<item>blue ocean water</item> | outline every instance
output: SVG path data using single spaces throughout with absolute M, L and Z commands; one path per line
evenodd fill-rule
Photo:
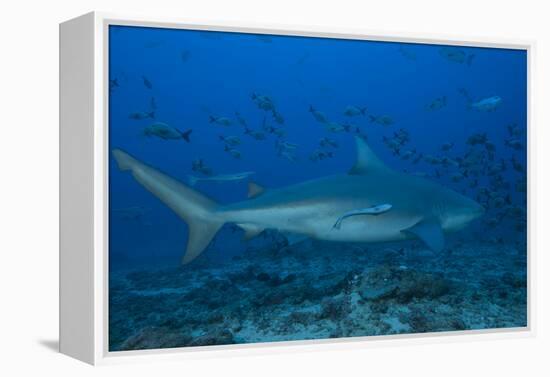
M 527 55 L 523 50 L 447 46 L 119 26 L 109 27 L 109 149 L 117 148 L 187 184 L 190 175 L 204 178 L 240 172 L 255 172 L 249 178 L 227 182 L 199 181 L 193 188 L 222 204 L 245 200 L 248 180 L 276 188 L 348 171 L 356 159 L 355 137 L 361 137 L 390 168 L 431 179 L 484 205 L 486 213 L 461 231 L 446 236 L 446 249 L 436 254 L 417 240 L 380 244 L 332 243 L 308 240 L 291 246 L 275 230 L 243 243 L 241 230 L 226 224 L 203 254 L 186 266 L 180 265 L 189 234 L 185 223 L 111 159 L 109 169 L 110 349 L 115 350 L 171 347 L 526 326 Z M 150 126 L 160 123 L 176 136 L 174 140 Z M 188 142 L 178 136 L 191 129 Z M 312 281 L 321 284 L 312 291 Z

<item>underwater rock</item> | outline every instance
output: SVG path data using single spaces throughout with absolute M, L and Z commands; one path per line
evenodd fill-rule
M 349 300 L 345 297 L 342 296 L 337 298 L 325 298 L 321 303 L 321 309 L 319 315 L 319 319 L 329 319 L 337 322 L 345 318 L 350 311 L 350 307 Z
M 306 325 L 311 323 L 315 320 L 313 313 L 309 312 L 292 312 L 289 317 L 292 322 L 297 324 Z
M 407 271 L 402 273 L 405 275 L 402 279 L 397 292 L 397 298 L 399 302 L 406 303 L 414 299 L 427 299 L 431 300 L 436 299 L 448 293 L 451 289 L 449 281 L 435 275 L 418 273 L 413 271 Z
M 436 274 L 432 274 L 411 270 L 405 270 L 396 268 L 392 268 L 387 265 L 371 271 L 365 275 L 358 288 L 359 295 L 365 300 L 369 301 L 388 300 L 393 299 L 400 303 L 407 303 L 415 299 L 424 300 L 422 299 L 431 300 L 436 299 L 450 292 L 451 287 L 450 282 Z
M 517 276 L 510 272 L 505 272 L 501 277 L 501 281 L 505 284 L 509 285 L 513 288 L 525 288 L 526 290 L 526 276 Z
M 235 339 L 232 332 L 226 329 L 217 328 L 201 336 L 197 337 L 187 344 L 190 346 L 200 346 L 219 345 L 232 344 L 236 343 Z
M 148 327 L 143 329 L 123 342 L 120 347 L 121 350 L 129 350 L 150 349 L 165 348 L 178 347 L 189 343 L 192 339 L 191 335 L 186 333 L 179 333 L 164 327 Z

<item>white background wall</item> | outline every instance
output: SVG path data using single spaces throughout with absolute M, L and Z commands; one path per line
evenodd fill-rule
M 548 181 L 549 141 L 548 137 L 550 97 L 549 87 L 550 45 L 549 11 L 542 5 L 545 1 L 465 0 L 451 2 L 442 0 L 362 1 L 343 0 L 327 1 L 274 0 L 268 1 L 224 0 L 114 0 L 42 1 L 21 0 L 3 2 L 0 6 L 0 64 L 2 71 L 0 82 L 0 246 L 0 376 L 49 374 L 79 376 L 94 374 L 120 376 L 182 375 L 219 376 L 345 375 L 458 376 L 474 375 L 521 376 L 550 375 L 549 293 L 548 230 Z M 537 225 L 533 244 L 536 248 L 538 334 L 535 338 L 507 340 L 398 346 L 349 351 L 325 351 L 287 355 L 214 359 L 93 369 L 52 351 L 57 341 L 58 271 L 58 23 L 91 10 L 99 10 L 177 16 L 188 18 L 353 27 L 367 30 L 508 38 L 524 38 L 537 40 L 533 123 L 535 127 L 536 167 L 531 185 L 536 185 L 537 196 L 533 200 Z

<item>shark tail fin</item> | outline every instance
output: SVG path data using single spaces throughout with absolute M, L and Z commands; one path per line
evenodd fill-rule
M 113 155 L 118 165 L 119 170 L 124 171 L 130 170 L 132 165 L 137 161 L 133 158 L 133 157 L 122 151 L 118 149 L 114 149 L 116 150 L 113 150 Z
M 120 170 L 131 172 L 136 181 L 171 209 L 188 224 L 188 238 L 186 251 L 182 260 L 182 264 L 187 264 L 196 258 L 205 250 L 224 223 L 224 221 L 215 215 L 215 209 L 219 206 L 216 202 L 173 178 L 141 162 L 119 149 L 114 149 L 113 155 L 118 164 Z

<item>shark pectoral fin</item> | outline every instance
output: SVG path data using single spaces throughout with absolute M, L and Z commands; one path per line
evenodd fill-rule
M 348 173 L 351 175 L 364 175 L 370 172 L 375 171 L 380 171 L 389 169 L 376 155 L 362 138 L 355 136 L 357 151 L 357 159 L 355 164 Z
M 308 236 L 301 234 L 294 233 L 290 233 L 284 232 L 286 233 L 283 233 L 287 240 L 289 246 L 299 243 L 307 239 L 309 237 Z
M 242 228 L 245 232 L 242 238 L 243 241 L 247 241 L 257 236 L 262 232 L 264 231 L 264 228 L 252 225 L 246 224 L 237 224 L 238 226 Z
M 409 228 L 402 230 L 401 232 L 410 234 L 415 236 L 422 240 L 429 248 L 437 252 L 441 251 L 444 247 L 445 240 L 444 239 L 444 235 L 440 224 L 437 220 L 433 218 L 424 219 L 419 222 L 413 226 Z
M 265 192 L 265 188 L 262 186 L 253 182 L 249 182 L 248 185 L 248 198 L 254 198 L 260 195 L 264 192 Z

